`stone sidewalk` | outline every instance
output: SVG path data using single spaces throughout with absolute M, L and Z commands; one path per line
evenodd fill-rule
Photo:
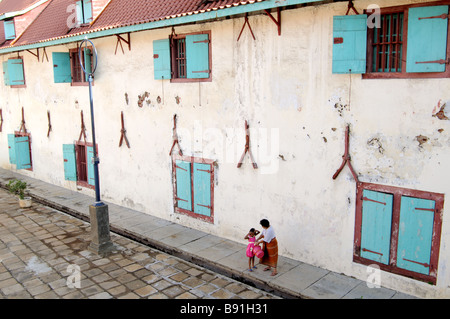
M 271 277 L 269 272 L 263 272 L 260 266 L 255 272 L 247 272 L 248 262 L 245 256 L 246 245 L 212 235 L 165 220 L 104 201 L 108 205 L 111 231 L 134 240 L 143 244 L 232 278 L 236 280 L 285 298 L 336 299 L 360 298 L 369 299 L 416 298 L 388 288 L 368 288 L 366 282 L 288 258 L 280 256 L 278 264 L 278 276 Z M 11 178 L 18 178 L 28 183 L 31 197 L 38 202 L 89 222 L 89 206 L 94 202 L 92 197 L 38 180 L 4 169 L 0 169 L 0 187 L 4 187 Z
M 187 299 L 191 302 L 196 299 L 203 303 L 207 299 L 215 300 L 234 299 L 250 299 L 254 301 L 280 298 L 170 255 L 116 234 L 110 234 L 115 249 L 106 256 L 99 256 L 88 249 L 90 242 L 90 224 L 79 219 L 35 202 L 30 208 L 20 208 L 17 202 L 17 197 L 0 188 L 0 299 L 180 299 L 180 305 L 184 304 L 183 299 Z M 172 313 L 177 314 L 176 304 L 171 303 Z M 100 315 L 106 315 L 103 309 Z

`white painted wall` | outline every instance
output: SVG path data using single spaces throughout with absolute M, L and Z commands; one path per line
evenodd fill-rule
M 114 54 L 116 42 L 114 37 L 93 40 L 99 53 L 99 64 L 93 88 L 97 139 L 99 145 L 101 190 L 103 199 L 240 242 L 250 227 L 259 227 L 260 218 L 269 218 L 277 233 L 280 254 L 365 280 L 367 276 L 366 267 L 352 262 L 356 185 L 347 166 L 335 181 L 331 178 L 343 160 L 345 124 L 351 124 L 350 146 L 353 166 L 362 181 L 448 194 L 450 165 L 450 122 L 431 117 L 436 104 L 450 101 L 450 79 L 362 80 L 360 75 L 335 75 L 331 73 L 333 16 L 346 14 L 347 2 L 282 11 L 282 35 L 278 37 L 276 25 L 265 15 L 251 16 L 249 20 L 256 38 L 254 42 L 247 27 L 237 43 L 244 19 L 236 19 L 174 28 L 178 34 L 211 30 L 213 82 L 181 84 L 153 80 L 153 40 L 168 38 L 170 28 L 131 34 L 132 50 Z M 57 185 L 76 190 L 76 184 L 64 180 L 62 145 L 76 141 L 80 133 L 80 110 L 84 111 L 88 137 L 91 142 L 88 88 L 53 83 L 51 52 L 67 52 L 76 44 L 47 48 L 50 62 L 38 62 L 31 54 L 23 53 L 27 88 L 14 89 L 0 85 L 4 122 L 0 140 L 0 167 L 14 169 L 8 162 L 7 134 L 19 129 L 21 118 L 21 106 L 25 108 L 26 125 L 32 136 L 33 172 L 20 172 Z M 178 116 L 178 132 L 184 154 L 217 160 L 214 206 L 214 225 L 173 213 L 170 148 L 172 144 L 172 119 L 175 112 Z M 437 286 L 433 286 L 397 275 L 382 272 L 382 285 L 422 297 L 450 297 L 449 249 L 450 229 L 449 209 L 446 204 L 444 208 Z M 240 170 L 236 165 L 245 145 L 244 122 L 247 118 L 251 128 L 251 147 L 259 166 L 258 170 L 253 169 L 248 157 Z M 124 111 L 126 131 L 132 148 L 119 147 L 120 111 Z M 391 1 L 370 1 L 357 1 L 359 11 L 373 3 L 383 6 L 393 5 Z M 138 96 L 149 91 L 149 104 L 137 107 Z M 47 139 L 47 109 L 51 114 L 53 131 Z M 415 138 L 420 134 L 430 139 L 421 147 Z M 395 1 L 400 4 L 426 1 Z M 2 62 L 16 54 L 1 56 Z M 93 190 L 81 189 L 81 192 L 93 194 Z M 129 105 L 125 100 L 125 92 L 129 98 Z

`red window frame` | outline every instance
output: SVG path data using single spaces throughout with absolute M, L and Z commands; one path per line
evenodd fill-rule
M 73 86 L 88 86 L 89 84 L 83 71 L 79 61 L 79 48 L 75 48 L 77 49 L 70 49 L 69 52 L 70 56 L 71 74 L 72 79 L 71 84 Z M 91 55 L 91 68 L 92 66 L 92 54 Z M 91 51 L 92 52 L 92 47 L 88 47 Z M 94 84 L 94 82 L 91 83 Z
M 401 72 L 376 72 L 372 70 L 373 60 L 374 30 L 368 27 L 367 38 L 367 66 L 366 73 L 361 75 L 363 79 L 389 79 L 400 78 L 404 79 L 409 78 L 446 78 L 450 77 L 450 64 L 447 64 L 445 72 L 415 73 L 406 73 L 406 66 L 407 48 L 408 40 L 408 9 L 415 7 L 423 7 L 441 5 L 450 5 L 450 0 L 443 0 L 434 2 L 422 3 L 381 8 L 379 13 L 382 15 L 390 15 L 392 14 L 403 13 L 403 19 L 402 52 L 400 56 L 402 57 Z M 447 59 L 450 59 L 450 24 L 449 22 L 447 33 Z M 374 11 L 365 9 L 364 13 L 369 15 L 374 13 Z
M 172 165 L 173 187 L 173 192 L 174 212 L 178 213 L 192 217 L 209 223 L 214 223 L 214 165 L 214 161 L 212 160 L 189 156 L 183 156 L 176 154 L 172 154 Z M 176 169 L 176 160 L 180 160 L 191 163 L 191 169 L 194 163 L 198 163 L 210 165 L 211 171 L 210 194 L 211 198 L 210 203 L 211 207 L 211 211 L 210 216 L 201 215 L 189 210 L 184 209 L 177 206 L 177 198 Z M 191 172 L 191 190 L 193 189 L 193 175 Z M 194 193 L 195 192 L 191 191 L 192 201 L 194 204 Z
M 200 32 L 187 33 L 180 35 L 172 35 L 170 38 L 171 64 L 172 76 L 170 82 L 173 83 L 196 82 L 212 82 L 212 72 L 209 73 L 209 77 L 207 78 L 196 79 L 186 78 L 187 74 L 187 69 L 186 52 L 185 41 L 183 41 L 184 47 L 178 45 L 181 40 L 185 39 L 187 35 L 204 34 L 208 34 L 209 40 L 209 70 L 212 70 L 212 64 L 211 31 L 204 31 Z M 184 65 L 180 66 L 179 63 L 184 63 Z
M 436 285 L 441 235 L 442 217 L 444 201 L 444 194 L 429 192 L 371 183 L 357 182 L 356 206 L 354 243 L 353 260 L 354 262 L 366 265 L 371 265 L 375 264 L 379 266 L 381 270 L 408 277 Z M 396 266 L 398 239 L 400 216 L 401 196 L 406 196 L 435 201 L 435 211 L 433 229 L 433 236 L 430 260 L 430 270 L 429 275 L 422 274 L 400 268 Z M 369 190 L 391 194 L 393 195 L 392 222 L 391 233 L 390 256 L 389 264 L 387 265 L 361 257 L 360 253 L 361 247 L 361 237 L 363 194 L 363 190 Z
M 75 156 L 76 160 L 77 178 L 76 182 L 78 186 L 81 186 L 86 188 L 95 189 L 95 186 L 89 184 L 88 179 L 88 165 L 87 148 L 88 146 L 92 147 L 93 143 L 78 141 L 73 144 L 75 144 Z M 81 173 L 85 179 L 81 180 L 80 177 Z M 97 148 L 98 151 L 98 145 Z

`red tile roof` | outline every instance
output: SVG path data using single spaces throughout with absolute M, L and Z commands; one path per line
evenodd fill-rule
M 8 13 L 13 12 L 20 11 L 25 9 L 40 1 L 41 0 L 4 0 L 0 2 L 0 14 Z
M 179 16 L 201 13 L 208 11 L 217 10 L 229 7 L 263 1 L 265 0 L 218 0 L 214 1 L 194 0 L 113 0 L 102 14 L 93 25 L 94 28 L 101 28 L 125 26 L 143 23 L 172 18 Z
M 40 14 L 30 26 L 29 26 L 15 43 L 16 46 L 29 44 L 43 41 L 58 37 L 64 36 L 68 34 L 70 30 L 68 24 L 68 22 L 71 12 L 67 13 L 67 9 L 69 5 L 74 4 L 74 0 L 52 0 L 49 4 Z
M 52 0 L 43 11 L 14 44 L 14 46 L 18 46 L 53 40 L 74 35 L 103 30 L 173 18 L 185 15 L 190 15 L 237 6 L 251 4 L 266 0 L 157 0 L 111 0 L 99 16 L 94 21 L 91 26 L 85 26 L 78 28 L 70 29 L 67 24 L 70 13 L 67 12 L 68 5 L 73 4 L 75 0 Z

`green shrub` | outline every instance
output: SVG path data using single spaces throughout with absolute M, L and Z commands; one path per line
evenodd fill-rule
M 8 182 L 7 186 L 10 192 L 19 196 L 19 198 L 23 200 L 24 198 L 24 194 L 27 187 L 27 183 L 19 180 L 17 179 L 13 179 Z

